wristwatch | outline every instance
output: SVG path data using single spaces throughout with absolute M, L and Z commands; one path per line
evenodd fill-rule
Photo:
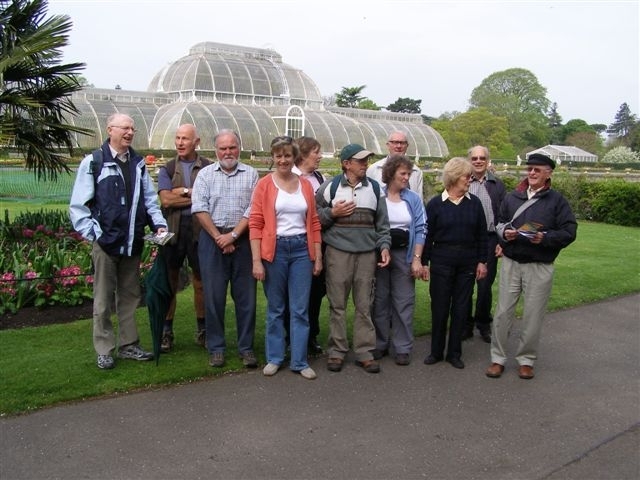
M 183 187 L 183 196 L 188 196 L 189 192 L 189 189 L 185 187 L 184 189 Z
M 237 240 L 238 236 L 238 234 L 234 231 L 233 230 L 230 232 L 233 239 L 236 240 Z

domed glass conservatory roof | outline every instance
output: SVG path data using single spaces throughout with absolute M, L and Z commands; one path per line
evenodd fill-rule
M 95 137 L 77 136 L 78 147 L 95 148 L 106 135 L 106 120 L 113 112 L 125 113 L 134 119 L 137 131 L 133 146 L 142 153 L 146 150 L 173 149 L 176 128 L 183 123 L 192 123 L 197 127 L 202 149 L 213 150 L 213 139 L 218 130 L 230 128 L 240 133 L 243 150 L 268 151 L 272 137 L 285 134 L 297 137 L 302 135 L 313 136 L 319 141 L 325 154 L 333 154 L 349 143 L 358 143 L 378 154 L 386 153 L 385 143 L 390 132 L 397 130 L 406 132 L 409 140 L 408 154 L 417 157 L 446 157 L 448 152 L 445 142 L 437 132 L 423 123 L 419 115 L 333 107 L 325 108 L 319 89 L 304 72 L 282 62 L 281 56 L 273 50 L 204 42 L 193 46 L 187 55 L 168 65 L 156 74 L 149 84 L 147 92 L 88 88 L 74 94 L 72 100 L 81 113 L 70 122 L 95 131 Z

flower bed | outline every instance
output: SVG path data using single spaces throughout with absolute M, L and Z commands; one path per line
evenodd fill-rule
M 91 244 L 81 238 L 72 228 L 67 212 L 39 210 L 40 212 L 19 215 L 10 223 L 7 217 L 0 225 L 0 315 L 9 312 L 13 313 L 22 308 L 32 306 L 41 308 L 53 305 L 75 306 L 83 304 L 87 299 L 91 299 L 93 281 L 91 255 Z M 141 261 L 141 284 L 151 267 L 156 251 L 146 244 Z

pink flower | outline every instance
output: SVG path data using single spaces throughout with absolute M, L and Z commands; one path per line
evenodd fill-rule
M 38 278 L 38 276 L 36 272 L 32 270 L 29 271 L 28 271 L 24 274 L 24 278 L 27 279 L 32 280 Z
M 22 232 L 23 237 L 28 238 L 33 238 L 35 233 L 34 230 L 32 230 L 28 228 L 24 228 Z

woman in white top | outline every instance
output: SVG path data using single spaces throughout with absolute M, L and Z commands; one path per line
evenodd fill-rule
M 308 304 L 312 275 L 318 275 L 322 269 L 320 226 L 316 210 L 313 187 L 309 182 L 292 172 L 294 160 L 298 155 L 298 148 L 291 137 L 276 137 L 270 145 L 275 170 L 259 180 L 253 193 L 249 226 L 254 278 L 262 282 L 267 299 L 266 344 L 267 365 L 263 369 L 264 375 L 271 376 L 277 373 L 285 358 L 285 304 L 289 307 L 291 327 L 291 350 L 290 369 L 308 379 L 315 379 L 316 375 L 307 362 L 307 346 L 309 331 Z
M 383 167 L 381 176 L 385 186 L 386 201 L 392 239 L 391 260 L 387 268 L 379 268 L 376 273 L 376 285 L 373 314 L 374 325 L 376 330 L 376 348 L 373 353 L 375 359 L 379 359 L 388 354 L 392 346 L 396 364 L 408 366 L 413 345 L 413 318 L 415 302 L 415 279 L 421 277 L 422 273 L 421 257 L 426 237 L 426 218 L 423 201 L 419 195 L 409 189 L 409 179 L 414 165 L 405 155 L 391 155 Z

